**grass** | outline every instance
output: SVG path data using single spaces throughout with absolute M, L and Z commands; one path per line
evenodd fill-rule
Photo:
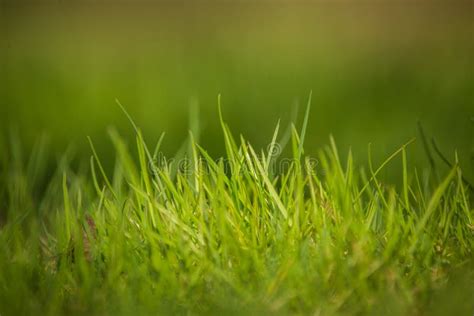
M 136 124 L 136 148 L 131 150 L 115 130 L 110 130 L 110 136 L 116 150 L 116 162 L 112 174 L 105 172 L 91 140 L 92 156 L 90 162 L 73 168 L 70 155 L 61 156 L 54 169 L 48 168 L 45 150 L 40 141 L 28 158 L 23 157 L 17 140 L 3 146 L 0 184 L 2 224 L 0 231 L 0 315 L 40 314 L 281 314 L 348 315 L 370 314 L 413 315 L 457 313 L 470 315 L 474 311 L 473 296 L 474 281 L 472 258 L 474 225 L 471 188 L 463 181 L 462 172 L 457 163 L 438 181 L 430 174 L 411 169 L 407 157 L 408 144 L 403 146 L 377 167 L 371 159 L 367 168 L 356 165 L 350 152 L 347 161 L 342 162 L 334 141 L 316 157 L 305 156 L 303 144 L 309 113 L 309 105 L 301 132 L 292 126 L 280 137 L 278 124 L 268 150 L 257 150 L 242 137 L 235 138 L 220 114 L 226 152 L 224 157 L 215 160 L 197 142 L 199 132 L 193 131 L 180 153 L 172 159 L 166 159 L 160 154 L 161 136 L 155 147 L 147 147 Z M 403 180 L 401 185 L 391 185 L 380 180 L 379 175 L 384 168 L 398 168 Z M 288 139 L 292 155 L 287 159 L 279 156 L 284 139 Z

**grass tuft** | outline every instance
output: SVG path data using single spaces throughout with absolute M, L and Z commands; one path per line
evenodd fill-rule
M 261 153 L 242 137 L 234 138 L 222 115 L 219 96 L 219 111 L 226 152 L 225 156 L 214 159 L 197 142 L 194 133 L 198 133 L 197 113 L 193 115 L 189 141 L 179 159 L 164 159 L 159 152 L 164 135 L 160 137 L 153 151 L 149 150 L 137 126 L 118 101 L 136 131 L 136 159 L 116 130 L 111 130 L 110 135 L 117 154 L 113 174 L 106 174 L 91 140 L 90 174 L 70 167 L 65 158 L 49 181 L 46 190 L 38 196 L 38 187 L 28 182 L 31 173 L 37 179 L 41 173 L 43 146 L 36 147 L 32 161 L 19 156 L 17 143 L 3 149 L 0 194 L 3 198 L 0 237 L 0 315 L 30 314 L 174 314 L 197 313 L 354 315 L 359 314 L 415 315 L 445 310 L 472 313 L 473 277 L 472 254 L 474 243 L 472 196 L 457 161 L 440 184 L 427 183 L 408 165 L 407 150 L 410 141 L 392 154 L 375 171 L 370 160 L 368 176 L 354 161 L 350 152 L 346 162 L 341 161 L 334 141 L 316 157 L 305 156 L 303 148 L 311 101 L 311 94 L 300 134 L 293 125 L 291 136 L 293 151 L 292 158 L 279 158 L 278 123 L 266 152 Z M 377 175 L 401 154 L 401 186 L 390 185 L 380 180 Z

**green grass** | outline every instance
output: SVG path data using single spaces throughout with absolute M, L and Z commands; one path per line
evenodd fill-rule
M 220 114 L 226 152 L 225 156 L 215 160 L 198 144 L 198 131 L 193 131 L 177 156 L 167 160 L 160 155 L 161 136 L 156 146 L 147 147 L 136 124 L 136 143 L 129 147 L 114 129 L 109 132 L 116 151 L 116 162 L 112 174 L 104 170 L 91 140 L 93 154 L 89 163 L 73 163 L 70 154 L 60 157 L 53 170 L 48 165 L 41 141 L 28 157 L 23 157 L 17 140 L 3 146 L 0 184 L 2 224 L 0 231 L 0 315 L 41 314 L 225 314 L 406 315 L 444 314 L 448 312 L 469 315 L 474 311 L 472 253 L 474 242 L 472 191 L 462 178 L 462 172 L 457 163 L 438 180 L 429 172 L 411 169 L 406 153 L 410 146 L 422 146 L 419 142 L 405 144 L 385 161 L 377 164 L 369 159 L 368 167 L 356 165 L 350 152 L 347 161 L 341 161 L 334 140 L 315 157 L 305 156 L 303 143 L 309 110 L 309 105 L 302 130 L 291 126 L 282 135 L 277 125 L 270 146 L 265 150 L 257 150 L 242 137 L 234 137 Z M 403 180 L 401 185 L 389 185 L 378 178 L 384 168 L 397 168 Z M 286 138 L 293 155 L 289 158 L 277 157 Z

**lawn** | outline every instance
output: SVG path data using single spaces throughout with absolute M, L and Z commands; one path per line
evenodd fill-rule
M 474 48 L 472 4 L 468 1 L 296 1 L 95 1 L 3 0 L 0 6 L 0 315 L 385 315 L 472 315 L 474 311 Z
M 212 157 L 195 139 L 193 130 L 177 156 L 166 158 L 159 152 L 163 137 L 151 148 L 145 144 L 140 130 L 132 120 L 137 142 L 127 145 L 114 128 L 108 132 L 117 153 L 113 173 L 107 175 L 91 139 L 91 159 L 72 169 L 67 153 L 62 156 L 52 174 L 44 174 L 45 149 L 39 143 L 28 158 L 20 156 L 20 149 L 14 141 L 3 151 L 1 195 L 8 208 L 0 230 L 0 312 L 4 315 L 35 314 L 217 314 L 416 315 L 454 313 L 467 316 L 474 310 L 472 252 L 474 244 L 473 229 L 472 189 L 455 160 L 447 173 L 435 169 L 422 175 L 410 165 L 406 153 L 414 146 L 422 146 L 419 140 L 409 140 L 379 164 L 370 160 L 367 168 L 354 163 L 351 153 L 342 162 L 334 140 L 314 157 L 305 154 L 304 145 L 310 110 L 310 100 L 302 126 L 276 127 L 266 150 L 256 150 L 243 136 L 234 136 L 218 108 L 226 153 L 223 157 Z M 399 186 L 381 182 L 378 177 L 383 168 L 397 169 L 403 181 Z M 288 146 L 292 154 L 285 158 L 279 157 L 283 146 Z M 431 159 L 439 159 L 428 146 Z

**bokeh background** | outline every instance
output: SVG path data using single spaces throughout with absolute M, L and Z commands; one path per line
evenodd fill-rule
M 0 5 L 0 123 L 2 136 L 18 133 L 25 148 L 30 148 L 40 134 L 48 135 L 52 153 L 60 153 L 73 143 L 78 156 L 90 156 L 86 136 L 91 136 L 103 159 L 113 161 L 112 147 L 105 132 L 109 126 L 116 126 L 123 136 L 133 141 L 133 129 L 115 102 L 116 98 L 127 108 L 150 142 L 155 142 L 162 132 L 166 132 L 164 151 L 170 154 L 177 151 L 188 135 L 190 109 L 198 105 L 200 121 L 200 143 L 214 155 L 223 154 L 223 143 L 218 120 L 217 95 L 221 93 L 224 116 L 236 135 L 242 133 L 258 148 L 265 148 L 280 117 L 283 131 L 293 117 L 300 124 L 309 92 L 313 90 L 313 102 L 306 148 L 311 154 L 328 142 L 331 133 L 344 153 L 351 146 L 358 160 L 364 162 L 367 156 L 367 144 L 371 142 L 375 160 L 379 161 L 411 138 L 417 136 L 417 120 L 421 121 L 429 137 L 434 137 L 442 150 L 452 160 L 457 149 L 466 173 L 473 173 L 474 123 L 474 10 L 473 1 L 322 1 L 318 2 L 268 1 L 189 1 L 173 2 L 127 1 L 4 1 Z M 420 166 L 428 165 L 419 139 L 411 149 L 411 161 Z

